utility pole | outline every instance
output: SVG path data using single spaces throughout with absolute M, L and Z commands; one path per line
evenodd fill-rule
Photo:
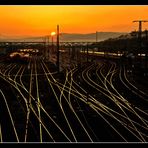
M 57 25 L 57 64 L 56 64 L 58 69 L 58 73 L 60 71 L 59 62 L 59 25 Z
M 43 37 L 44 46 L 43 55 L 44 59 L 46 56 L 46 37 L 47 36 Z
M 88 62 L 88 42 L 86 46 L 87 48 L 87 64 Z
M 97 35 L 98 35 L 96 30 L 96 42 L 96 44 L 98 40 L 98 36 Z
M 145 36 L 147 42 L 148 40 L 148 30 L 145 30 Z
M 48 50 L 47 48 L 48 52 L 48 62 L 50 59 L 50 55 L 49 42 L 49 37 L 51 36 L 47 36 L 47 44 Z
M 146 51 L 147 51 L 148 47 L 148 42 L 147 44 L 148 40 L 148 30 L 145 30 L 145 44 L 146 42 L 145 48 L 145 54 L 146 52 L 145 60 L 145 68 L 148 68 L 148 53 Z
M 97 46 L 98 36 L 98 32 L 96 30 L 96 44 Z M 94 57 L 94 46 L 93 48 L 93 59 Z
M 48 35 L 46 35 L 45 38 L 45 60 L 48 61 Z

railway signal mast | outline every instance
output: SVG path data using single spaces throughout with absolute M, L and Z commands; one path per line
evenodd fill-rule
M 141 41 L 142 37 L 141 39 L 142 35 L 142 23 L 144 22 L 148 22 L 148 20 L 136 20 L 132 22 L 139 22 L 139 27 L 138 36 L 139 44 L 139 48 L 141 48 Z
M 139 22 L 139 27 L 138 38 L 141 39 L 142 29 L 142 22 L 148 22 L 148 20 L 136 20 L 132 22 Z
M 138 31 L 138 45 L 139 47 L 138 47 L 138 54 L 140 54 L 141 55 L 141 48 L 142 48 L 142 23 L 144 23 L 144 22 L 148 22 L 148 20 L 136 20 L 132 22 L 139 22 L 139 31 Z M 143 64 L 141 63 L 141 64 Z M 143 66 L 141 65 L 141 66 Z

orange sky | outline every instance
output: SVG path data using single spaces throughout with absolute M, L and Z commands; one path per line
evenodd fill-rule
M 49 34 L 53 31 L 57 31 L 55 30 L 58 23 L 60 27 L 60 32 L 69 33 L 92 33 L 98 31 L 109 31 L 126 32 L 130 32 L 138 28 L 138 23 L 134 23 L 131 21 L 140 19 L 144 20 L 148 20 L 148 5 L 83 5 L 44 5 L 0 5 L 0 35 L 21 36 L 25 35 L 38 36 Z M 148 23 L 143 23 L 143 29 L 148 29 Z

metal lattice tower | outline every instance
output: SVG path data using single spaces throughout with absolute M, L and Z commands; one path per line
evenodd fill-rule
M 139 22 L 139 27 L 138 36 L 139 40 L 141 40 L 142 28 L 142 22 L 148 22 L 148 20 L 136 20 L 132 22 Z

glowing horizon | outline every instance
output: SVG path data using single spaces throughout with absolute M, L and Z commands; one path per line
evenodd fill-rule
M 138 29 L 138 23 L 134 23 L 131 21 L 138 20 L 148 20 L 148 15 L 145 13 L 148 12 L 148 5 L 90 5 L 62 5 L 15 5 L 0 5 L 0 14 L 2 14 L 0 17 L 1 22 L 0 25 L 0 36 L 6 35 L 15 36 L 40 36 L 44 35 L 51 34 L 51 32 L 56 32 L 56 26 L 59 25 L 60 27 L 60 33 L 80 33 L 82 34 L 98 32 L 130 32 Z M 148 28 L 148 23 L 143 23 L 142 26 L 143 30 Z

